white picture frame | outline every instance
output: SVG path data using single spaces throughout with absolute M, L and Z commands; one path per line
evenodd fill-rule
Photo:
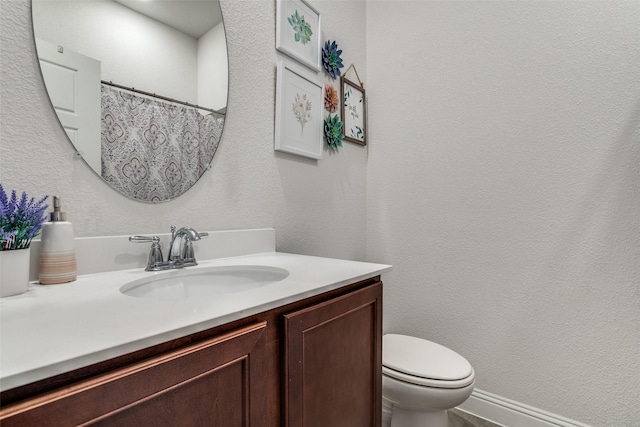
M 316 71 L 321 71 L 321 16 L 317 9 L 306 0 L 277 0 L 276 21 L 276 49 L 303 64 Z
M 323 159 L 323 87 L 317 79 L 301 68 L 279 61 L 277 67 L 276 98 L 276 112 L 274 150 L 294 154 L 315 159 Z

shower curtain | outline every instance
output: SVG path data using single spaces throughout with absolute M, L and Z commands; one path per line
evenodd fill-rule
M 205 171 L 218 146 L 225 117 L 212 114 L 203 115 L 197 109 L 154 99 L 102 84 L 102 127 L 101 131 L 102 177 L 120 192 L 135 199 L 150 202 L 157 202 L 175 198 L 190 188 Z

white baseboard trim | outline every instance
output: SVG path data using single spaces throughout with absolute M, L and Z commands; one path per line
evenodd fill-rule
M 471 414 L 506 427 L 591 427 L 586 424 L 582 423 L 536 408 L 481 390 L 475 389 L 469 399 L 462 404 L 458 408 Z

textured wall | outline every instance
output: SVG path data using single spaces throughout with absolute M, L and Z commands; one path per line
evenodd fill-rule
M 76 159 L 51 107 L 41 79 L 34 47 L 29 0 L 0 0 L 0 181 L 8 188 L 23 189 L 34 195 L 49 194 L 61 195 L 69 218 L 79 236 L 155 233 L 168 230 L 171 224 L 192 226 L 197 229 L 234 229 L 264 227 L 276 227 L 278 250 L 351 259 L 364 259 L 366 250 L 366 171 L 367 149 L 348 143 L 336 155 L 326 152 L 321 162 L 273 151 L 276 62 L 283 57 L 275 51 L 275 0 L 223 1 L 222 7 L 229 40 L 230 88 L 227 124 L 211 170 L 189 191 L 177 200 L 157 205 L 150 205 L 128 200 L 103 183 L 81 160 Z M 314 1 L 323 16 L 323 32 L 325 37 L 344 41 L 344 61 L 357 63 L 361 73 L 365 74 L 365 2 L 338 2 Z
M 370 135 L 368 194 L 369 256 L 395 265 L 385 281 L 385 331 L 411 333 L 445 344 L 467 357 L 477 370 L 478 388 L 596 426 L 634 427 L 640 425 L 640 66 L 640 2 L 555 2 L 521 1 L 503 2 L 367 1 L 367 57 Z

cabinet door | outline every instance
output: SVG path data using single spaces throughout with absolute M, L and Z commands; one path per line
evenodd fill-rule
M 284 415 L 286 427 L 369 427 L 381 425 L 381 354 L 382 287 L 378 283 L 335 299 L 295 312 L 285 316 L 284 387 Z
M 19 426 L 62 426 L 81 425 L 104 426 L 221 426 L 225 427 L 242 426 L 257 427 L 267 425 L 263 419 L 266 409 L 266 402 L 264 394 L 266 375 L 265 364 L 266 332 L 266 322 L 262 322 L 133 365 L 27 401 L 3 408 L 0 419 L 2 427 Z

